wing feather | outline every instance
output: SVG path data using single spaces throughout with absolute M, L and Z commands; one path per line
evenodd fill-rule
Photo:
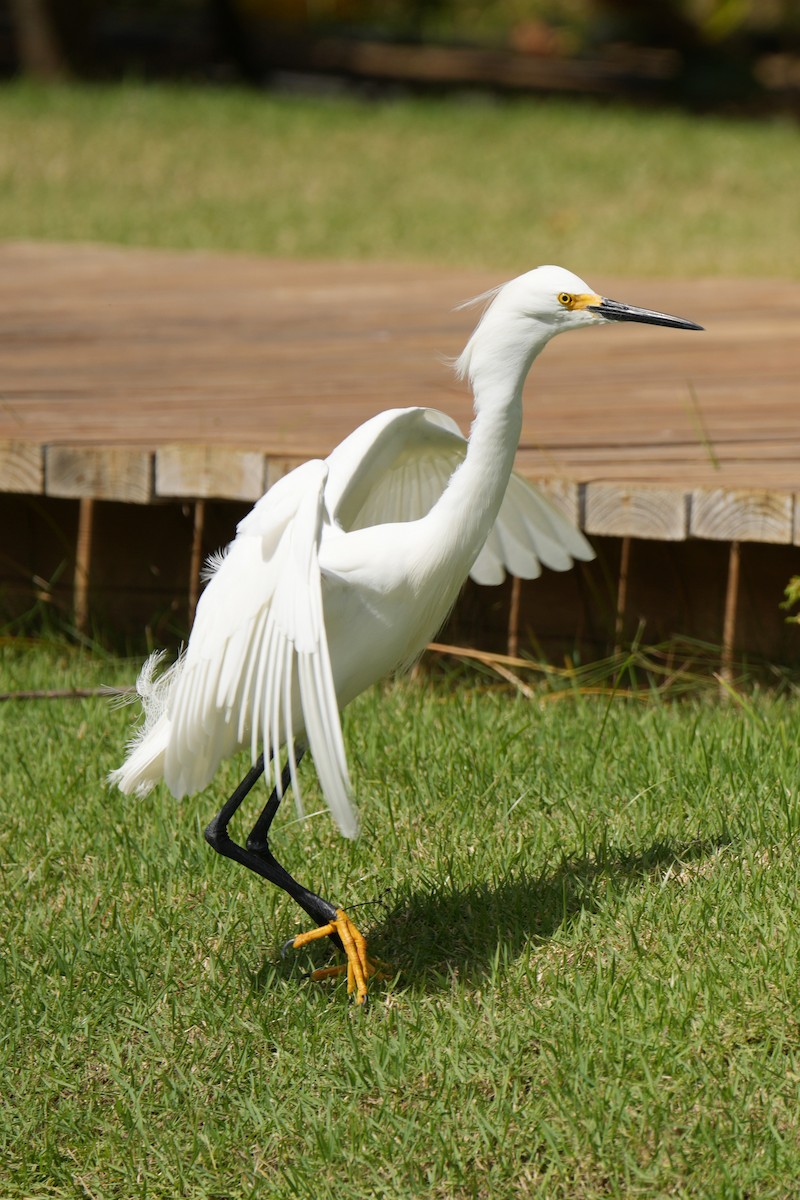
M 495 586 L 501 584 L 505 578 L 505 570 L 502 549 L 495 524 L 469 573 L 474 582 L 484 586 Z
M 450 478 L 465 456 L 467 444 L 454 421 L 430 408 L 392 409 L 365 423 L 340 445 L 329 458 L 333 479 L 328 498 L 331 516 L 348 530 L 415 520 L 427 514 L 443 493 Z M 478 584 L 501 584 L 507 571 L 526 579 L 538 578 L 542 565 L 558 571 L 567 570 L 575 559 L 586 561 L 595 555 L 581 532 L 562 516 L 536 488 L 517 474 L 512 474 L 496 523 L 469 574 Z M 347 462 L 347 470 L 337 470 Z
M 113 776 L 125 791 L 144 791 L 162 775 L 177 797 L 205 788 L 222 760 L 241 746 L 248 746 L 253 760 L 263 751 L 266 777 L 281 786 L 280 751 L 287 744 L 292 789 L 299 798 L 293 741 L 304 740 L 312 751 L 322 791 L 342 832 L 353 837 L 357 829 L 324 614 L 320 553 L 345 532 L 414 521 L 426 515 L 437 502 L 466 453 L 466 442 L 452 419 L 431 409 L 414 408 L 388 411 L 362 425 L 325 460 L 305 463 L 277 482 L 240 523 L 228 552 L 214 560 L 186 651 L 164 682 L 142 684 L 147 723 L 126 764 Z M 524 480 L 513 474 L 495 524 L 471 571 L 481 583 L 501 583 L 507 569 L 527 579 L 539 575 L 542 563 L 558 571 L 593 554 L 583 536 Z M 329 604 L 336 572 L 329 572 L 325 583 Z
M 268 781 L 281 788 L 280 750 L 287 745 L 292 786 L 302 812 L 293 745 L 295 737 L 306 740 L 313 755 L 322 788 L 342 832 L 353 837 L 357 829 L 336 695 L 325 634 L 319 553 L 324 517 L 325 463 L 315 462 L 297 469 L 291 489 L 285 476 L 275 510 L 262 500 L 242 523 L 228 554 L 222 559 L 202 597 L 190 642 L 166 706 L 172 729 L 165 757 L 164 776 L 178 796 L 206 786 L 222 757 L 247 744 L 254 761 L 261 747 Z
M 540 575 L 542 565 L 557 571 L 569 570 L 574 560 L 589 561 L 594 557 L 594 552 L 582 533 L 566 518 L 530 483 L 518 474 L 513 472 L 493 530 L 471 573 L 476 582 L 502 582 L 506 570 L 523 579 L 534 579 Z

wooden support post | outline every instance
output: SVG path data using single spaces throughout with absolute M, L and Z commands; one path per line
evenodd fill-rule
M 627 605 L 627 599 L 631 544 L 631 536 L 623 536 L 621 542 L 620 563 L 616 606 L 614 640 L 614 656 L 619 655 L 622 651 L 622 646 Z
M 507 636 L 507 652 L 510 657 L 519 657 L 519 628 L 521 593 L 521 579 L 512 574 L 509 609 Z
M 205 500 L 199 498 L 194 504 L 193 528 L 189 576 L 188 601 L 188 614 L 190 627 L 193 624 L 200 591 L 200 572 L 202 564 L 202 553 L 205 518 Z
M 724 616 L 720 674 L 722 694 L 727 694 L 726 685 L 730 686 L 733 678 L 733 666 L 738 604 L 741 545 L 739 541 L 730 542 Z
M 80 635 L 87 635 L 89 620 L 89 591 L 91 568 L 92 536 L 94 509 L 94 499 L 90 497 L 82 497 L 79 502 L 79 513 L 75 557 L 75 567 L 73 585 L 73 617 L 75 628 Z

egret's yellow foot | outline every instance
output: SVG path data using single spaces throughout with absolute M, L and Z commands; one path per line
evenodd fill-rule
M 347 972 L 348 994 L 355 992 L 355 1003 L 361 1005 L 367 1001 L 367 981 L 371 976 L 380 975 L 379 966 L 369 958 L 365 939 L 343 909 L 337 909 L 334 919 L 328 924 L 297 936 L 292 943 L 293 948 L 300 948 L 317 939 L 334 934 L 338 935 L 347 958 L 347 964 L 318 969 L 311 973 L 311 979 L 317 981 L 337 976 Z

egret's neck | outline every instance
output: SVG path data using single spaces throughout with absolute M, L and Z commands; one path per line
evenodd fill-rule
M 463 537 L 474 528 L 474 537 L 480 542 L 475 553 L 483 543 L 495 519 L 506 490 L 521 432 L 522 418 L 521 385 L 502 404 L 476 403 L 475 415 L 471 428 L 465 460 L 452 476 L 445 493 L 451 513 L 457 514 Z
M 490 532 L 505 494 L 521 432 L 523 386 L 532 362 L 549 339 L 549 331 L 543 330 L 540 339 L 531 338 L 531 329 L 511 326 L 494 329 L 484 320 L 472 338 L 461 363 L 474 389 L 475 417 L 471 430 L 465 460 L 452 476 L 438 506 L 452 551 L 466 562 L 464 574 L 468 572 Z

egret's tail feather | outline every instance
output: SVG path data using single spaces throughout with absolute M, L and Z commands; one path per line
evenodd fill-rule
M 146 795 L 163 777 L 165 755 L 170 735 L 170 722 L 165 710 L 169 694 L 182 669 L 182 657 L 157 677 L 156 671 L 164 656 L 162 651 L 151 655 L 144 664 L 137 681 L 137 692 L 142 704 L 143 722 L 128 743 L 128 754 L 123 764 L 109 774 L 109 782 L 126 794 Z
M 117 786 L 126 795 L 134 794 L 144 797 L 163 777 L 164 761 L 169 735 L 170 724 L 167 717 L 163 717 L 149 733 L 143 735 L 141 729 L 129 744 L 129 752 L 123 764 L 109 774 L 108 779 L 110 783 Z

